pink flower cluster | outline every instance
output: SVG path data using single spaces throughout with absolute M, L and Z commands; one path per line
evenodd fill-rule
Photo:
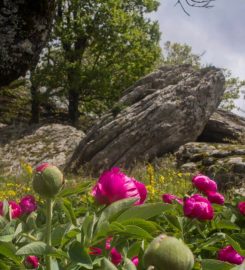
M 141 204 L 145 201 L 147 194 L 146 188 L 144 184 L 138 181 L 133 178 L 128 177 L 128 176 L 121 172 L 119 168 L 114 167 L 110 170 L 106 171 L 102 173 L 97 183 L 92 190 L 92 194 L 95 198 L 99 204 L 104 204 L 108 205 L 116 201 L 126 198 L 137 198 L 136 204 Z
M 225 261 L 230 263 L 239 265 L 242 264 L 245 259 L 245 257 L 241 255 L 230 245 L 227 246 L 223 248 L 224 249 L 219 250 L 218 255 L 218 259 L 222 261 Z
M 192 218 L 196 218 L 200 220 L 212 220 L 214 216 L 214 211 L 212 205 L 212 203 L 223 205 L 225 200 L 223 195 L 217 192 L 217 185 L 215 181 L 211 179 L 207 176 L 200 174 L 198 175 L 193 177 L 192 180 L 193 185 L 200 191 L 205 194 L 207 198 L 199 194 L 195 194 L 184 200 L 184 212 L 186 216 Z
M 31 195 L 27 195 L 21 199 L 19 203 L 18 203 L 14 201 L 10 201 L 8 202 L 11 216 L 12 219 L 16 219 L 20 217 L 25 214 L 29 214 L 37 209 L 37 204 L 34 197 Z M 3 202 L 0 202 L 0 215 L 3 216 L 4 214 L 3 206 Z
M 192 182 L 195 187 L 200 191 L 204 193 L 208 198 L 208 200 L 212 203 L 223 205 L 225 200 L 223 195 L 217 192 L 217 185 L 215 181 L 210 179 L 209 177 L 201 174 L 198 175 L 193 177 Z
M 200 220 L 209 220 L 213 219 L 214 213 L 211 203 L 214 203 L 224 205 L 224 196 L 217 192 L 217 184 L 207 176 L 199 174 L 192 179 L 193 184 L 197 189 L 205 194 L 207 198 L 199 194 L 195 194 L 191 196 L 184 199 L 184 200 L 172 194 L 162 194 L 162 200 L 166 203 L 172 203 L 175 201 L 183 205 L 183 209 L 185 216 L 192 218 L 196 218 Z
M 111 247 L 111 243 L 113 239 L 112 237 L 108 237 L 106 240 L 105 247 L 105 249 L 109 251 L 109 255 L 112 263 L 117 266 L 118 265 L 122 262 L 123 258 L 121 254 L 115 247 Z M 95 247 L 90 247 L 90 254 L 93 255 L 101 255 L 103 251 L 101 248 Z M 138 265 L 139 261 L 138 257 L 136 256 L 134 256 L 131 260 L 134 264 L 136 266 Z

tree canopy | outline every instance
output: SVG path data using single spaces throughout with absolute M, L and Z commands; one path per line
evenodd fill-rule
M 50 59 L 43 62 L 39 71 L 49 77 L 53 74 L 52 71 L 57 72 L 57 67 L 62 74 L 59 79 L 54 76 L 55 83 L 62 88 L 69 101 L 69 117 L 74 124 L 78 119 L 79 115 L 79 110 L 86 109 L 87 106 L 93 107 L 96 111 L 109 106 L 120 96 L 121 92 L 139 78 L 152 70 L 155 66 L 161 54 L 161 50 L 159 45 L 160 35 L 158 23 L 150 20 L 145 14 L 157 10 L 159 2 L 154 0 L 134 1 L 136 0 L 111 0 L 107 1 L 99 0 L 88 1 L 68 0 L 60 0 L 58 3 L 57 15 L 50 43 L 50 48 L 45 57 Z M 45 79 L 46 84 L 53 83 Z M 55 53 L 55 57 L 51 56 Z

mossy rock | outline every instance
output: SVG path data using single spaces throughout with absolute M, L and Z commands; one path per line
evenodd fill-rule
M 17 122 L 27 122 L 30 120 L 31 114 L 31 95 L 29 90 L 25 85 L 25 81 L 23 80 L 17 80 L 7 87 L 2 88 L 0 92 L 0 123 L 9 124 L 11 124 Z

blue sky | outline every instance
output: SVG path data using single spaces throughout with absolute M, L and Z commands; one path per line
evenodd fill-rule
M 218 67 L 226 68 L 232 71 L 233 75 L 245 80 L 245 0 L 218 0 L 214 1 L 214 7 L 210 9 L 194 8 L 186 7 L 191 16 L 188 16 L 184 13 L 179 5 L 175 6 L 176 0 L 160 0 L 161 4 L 157 12 L 151 15 L 151 18 L 159 21 L 162 38 L 161 45 L 168 40 L 174 42 L 185 43 L 192 46 L 194 53 L 199 54 L 205 53 L 202 59 L 204 64 L 212 64 Z M 237 101 L 237 105 L 244 109 L 245 109 L 245 100 L 241 98 Z

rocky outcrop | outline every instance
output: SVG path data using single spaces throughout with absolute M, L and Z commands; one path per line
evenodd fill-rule
M 77 171 L 83 163 L 93 170 L 97 172 L 102 169 L 116 165 L 127 167 L 132 166 L 135 160 L 150 160 L 154 158 L 176 149 L 181 145 L 191 141 L 195 141 L 202 131 L 208 120 L 219 104 L 224 91 L 224 77 L 220 70 L 213 67 L 197 70 L 188 65 L 181 66 L 166 66 L 141 79 L 134 85 L 125 91 L 123 96 L 110 112 L 104 115 L 92 128 L 81 142 L 67 166 L 70 170 Z
M 33 166 L 37 165 L 38 163 L 46 161 L 54 164 L 61 168 L 62 168 L 70 157 L 81 140 L 84 136 L 84 133 L 68 125 L 54 124 L 50 124 L 43 126 L 34 126 L 30 127 L 22 126 L 12 126 L 0 125 L 0 175 L 6 175 L 10 174 L 14 175 L 19 171 L 21 162 L 28 163 Z
M 198 141 L 206 142 L 229 143 L 236 141 L 242 143 L 244 143 L 245 139 L 245 118 L 223 110 L 217 110 L 210 118 L 201 135 L 199 136 Z
M 180 147 L 176 154 L 178 166 L 179 166 L 183 169 L 194 172 L 200 172 L 206 174 L 212 178 L 216 180 L 221 189 L 224 189 L 234 187 L 245 186 L 245 145 L 224 144 L 210 143 L 192 142 L 184 145 Z
M 0 8 L 0 86 L 6 85 L 20 76 L 25 75 L 26 71 L 36 64 L 38 60 L 40 52 L 46 43 L 53 19 L 55 10 L 55 0 L 42 0 L 38 1 L 22 0 L 2 0 Z

